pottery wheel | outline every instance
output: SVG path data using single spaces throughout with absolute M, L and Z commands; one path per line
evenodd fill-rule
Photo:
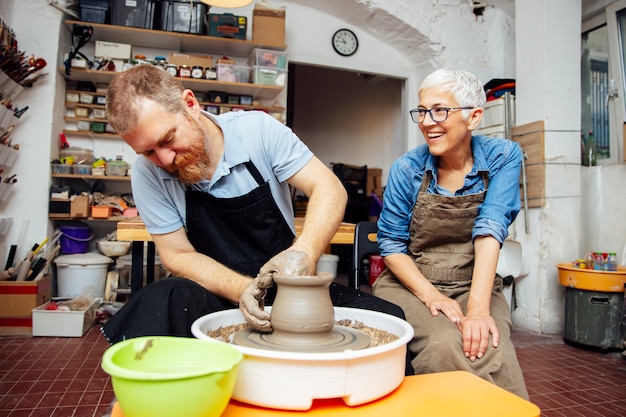
M 323 337 L 317 338 L 311 338 L 306 333 L 294 334 L 292 336 L 297 343 L 290 343 L 283 337 L 276 337 L 274 333 L 261 333 L 248 328 L 238 331 L 234 336 L 233 343 L 242 346 L 261 349 L 279 351 L 288 351 L 318 353 L 329 352 L 340 352 L 346 350 L 357 350 L 369 347 L 370 343 L 370 336 L 363 332 L 344 326 L 334 326 L 331 332 L 326 333 Z

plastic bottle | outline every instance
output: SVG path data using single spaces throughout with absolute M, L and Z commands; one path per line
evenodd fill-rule
M 597 147 L 595 139 L 593 132 L 589 132 L 588 135 L 587 144 L 587 148 L 586 153 L 588 157 L 587 161 L 588 165 L 586 166 L 596 166 L 597 164 Z
M 594 268 L 595 261 L 594 256 L 592 252 L 588 252 L 585 257 L 585 261 L 586 269 L 588 269 L 593 270 Z
M 599 270 L 600 271 L 604 270 L 604 258 L 603 258 L 601 253 L 599 252 L 594 252 L 592 253 L 594 261 L 594 265 L 593 269 L 597 271 Z
M 611 252 L 608 257 L 607 260 L 607 268 L 605 268 L 609 271 L 617 271 L 617 262 L 616 253 Z

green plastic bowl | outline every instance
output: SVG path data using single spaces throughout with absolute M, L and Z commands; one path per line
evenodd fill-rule
M 156 336 L 147 336 L 122 341 L 108 348 L 102 357 L 102 369 L 111 376 L 114 392 L 125 417 L 170 417 L 174 416 L 197 417 L 219 417 L 229 402 L 235 383 L 239 364 L 243 358 L 242 353 L 234 346 L 221 342 L 178 337 Z

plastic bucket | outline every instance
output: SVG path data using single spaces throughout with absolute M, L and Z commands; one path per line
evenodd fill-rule
M 90 241 L 93 237 L 92 229 L 87 225 L 73 225 L 69 226 L 60 226 L 60 238 L 61 252 L 64 254 L 69 254 L 86 253 Z
M 54 260 L 57 268 L 57 292 L 59 297 L 68 298 L 73 298 L 83 295 L 88 295 L 92 297 L 104 297 L 105 286 L 108 267 L 112 260 L 109 257 L 95 253 L 82 253 L 84 254 L 61 255 Z
M 337 269 L 339 260 L 339 256 L 331 254 L 322 254 L 317 264 L 317 272 L 330 272 L 335 278 L 337 275 Z

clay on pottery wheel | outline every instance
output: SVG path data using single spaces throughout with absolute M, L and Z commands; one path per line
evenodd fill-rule
M 317 276 L 275 276 L 274 280 L 277 285 L 277 295 L 272 306 L 270 322 L 274 331 L 269 334 L 260 333 L 250 329 L 245 329 L 237 333 L 234 337 L 234 343 L 245 346 L 277 350 L 288 350 L 317 352 L 324 351 L 340 351 L 348 349 L 361 349 L 370 346 L 370 337 L 366 334 L 357 330 L 341 326 L 335 326 L 335 314 L 329 292 L 329 286 L 333 279 L 333 275 L 329 273 L 321 273 Z

